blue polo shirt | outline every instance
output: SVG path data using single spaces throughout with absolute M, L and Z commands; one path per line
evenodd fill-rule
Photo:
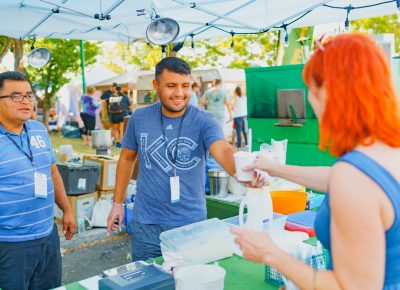
M 51 177 L 51 167 L 55 162 L 50 140 L 47 130 L 44 125 L 36 121 L 31 120 L 26 122 L 20 135 L 14 134 L 8 131 L 0 124 L 0 242 L 16 242 L 32 240 L 48 236 L 52 232 L 54 221 L 54 189 Z M 34 174 L 35 170 L 40 173 L 47 174 L 47 186 L 48 194 L 47 198 L 38 198 L 34 196 Z M 24 153 L 30 154 L 30 149 L 33 155 L 34 167 L 31 161 Z M 14 143 L 15 142 L 20 148 L 17 147 Z M 28 138 L 30 143 L 28 147 Z M 11 137 L 14 141 L 10 141 Z

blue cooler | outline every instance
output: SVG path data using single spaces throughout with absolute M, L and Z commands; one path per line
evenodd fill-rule
M 131 221 L 133 216 L 133 212 L 134 200 L 135 196 L 133 195 L 130 200 L 126 200 L 124 210 L 125 210 L 124 225 L 126 226 L 126 230 L 128 233 L 128 234 L 132 235 L 132 231 L 130 227 L 128 226 L 130 221 Z
M 99 290 L 174 290 L 175 288 L 174 277 L 153 265 L 149 265 L 131 272 L 124 273 L 109 277 L 99 280 Z

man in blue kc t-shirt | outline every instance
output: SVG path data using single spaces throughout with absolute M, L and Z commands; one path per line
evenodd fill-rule
M 143 260 L 156 257 L 161 255 L 159 235 L 162 231 L 203 220 L 207 217 L 204 185 L 205 163 L 206 157 L 209 151 L 231 176 L 235 174 L 235 167 L 233 158 L 234 148 L 225 140 L 222 129 L 215 118 L 209 113 L 192 106 L 188 105 L 191 94 L 191 70 L 187 63 L 177 57 L 168 57 L 159 62 L 156 67 L 155 78 L 153 85 L 161 101 L 147 107 L 136 110 L 129 120 L 123 142 L 123 146 L 117 168 L 117 177 L 113 208 L 109 216 L 108 231 L 118 229 L 113 223 L 116 219 L 123 220 L 123 202 L 125 198 L 125 191 L 132 173 L 135 159 L 139 159 L 139 174 L 137 180 L 137 191 L 133 213 L 133 219 L 128 223 L 133 233 L 132 240 L 132 254 L 133 260 Z M 179 184 L 179 189 L 173 187 L 175 183 Z

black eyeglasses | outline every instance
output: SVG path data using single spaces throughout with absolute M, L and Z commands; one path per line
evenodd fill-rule
M 12 93 L 12 94 L 4 96 L 0 96 L 0 98 L 11 98 L 12 101 L 16 103 L 20 103 L 22 102 L 24 98 L 26 98 L 28 102 L 32 102 L 35 100 L 36 96 L 36 95 L 32 93 L 28 93 L 24 95 L 22 94 L 16 93 Z

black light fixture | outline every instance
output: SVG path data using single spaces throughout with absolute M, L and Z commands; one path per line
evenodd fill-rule
M 179 42 L 175 44 L 172 48 L 172 51 L 177 52 L 181 49 L 182 49 L 184 45 L 184 41 L 180 42 Z
M 346 7 L 346 18 L 344 24 L 345 28 L 345 32 L 349 32 L 350 31 L 350 27 L 349 16 L 350 11 L 354 9 L 355 8 L 350 5 Z
M 33 36 L 29 38 L 33 40 L 31 47 L 31 52 L 28 54 L 27 59 L 28 64 L 33 67 L 37 69 L 41 69 L 43 67 L 48 64 L 51 58 L 51 51 L 47 48 L 43 47 L 37 48 L 33 47 L 36 40 L 36 36 Z
M 160 18 L 160 16 L 156 15 L 154 20 L 150 23 L 146 30 L 146 36 L 149 42 L 153 44 L 162 46 L 170 43 L 174 41 L 178 35 L 180 30 L 179 25 L 176 21 L 170 18 Z
M 191 38 L 191 48 L 194 49 L 195 47 L 194 38 L 194 34 L 190 34 Z
M 287 26 L 285 25 L 283 26 L 284 32 L 284 47 L 288 47 L 289 45 L 289 34 L 287 28 Z
M 234 36 L 235 34 L 232 30 L 230 34 L 231 34 L 231 42 L 230 47 L 233 52 L 234 48 Z

